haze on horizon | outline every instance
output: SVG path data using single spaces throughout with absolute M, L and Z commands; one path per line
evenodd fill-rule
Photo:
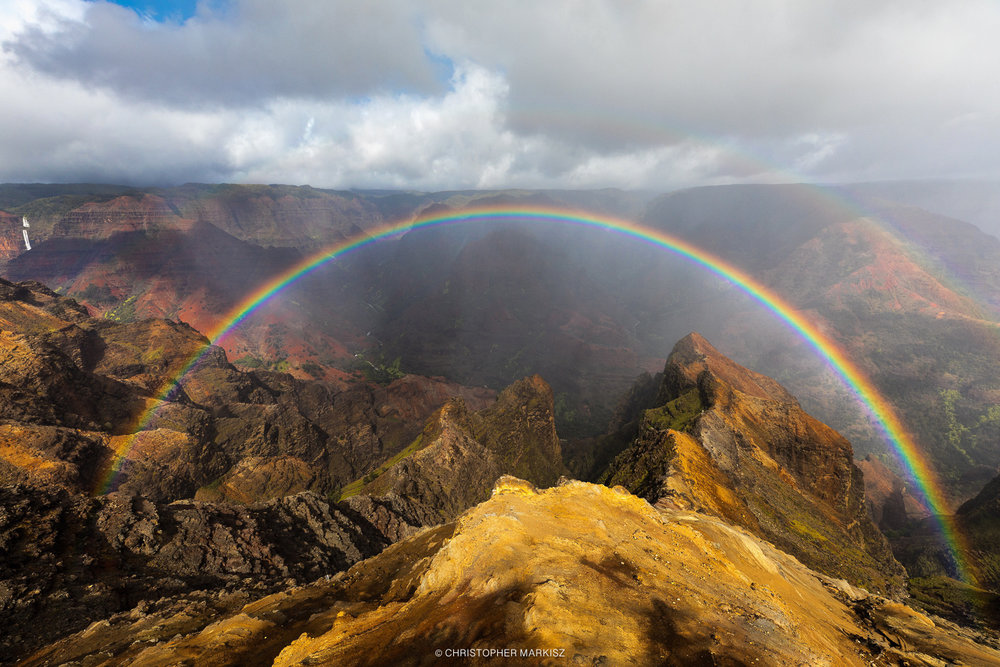
M 998 179 L 1000 134 L 1000 4 L 990 0 L 883 3 L 779 0 L 749 4 L 731 0 L 698 3 L 585 1 L 484 3 L 448 1 L 350 3 L 337 1 L 203 0 L 179 3 L 89 0 L 8 0 L 0 5 L 0 182 L 109 182 L 138 185 L 167 185 L 191 181 L 288 183 L 341 188 L 446 189 L 524 187 L 667 189 L 695 185 L 748 182 L 849 182 L 894 179 Z

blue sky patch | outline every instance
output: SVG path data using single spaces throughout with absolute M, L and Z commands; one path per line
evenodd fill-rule
M 194 16 L 198 0 L 108 0 L 116 4 L 131 9 L 144 18 L 163 23 L 166 22 L 181 23 Z

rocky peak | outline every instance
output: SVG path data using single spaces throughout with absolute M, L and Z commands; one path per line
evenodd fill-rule
M 690 334 L 677 344 L 667 361 L 658 401 L 669 403 L 696 389 L 703 414 L 692 430 L 705 436 L 701 438 L 717 465 L 727 472 L 733 471 L 748 455 L 759 459 L 761 453 L 793 477 L 797 485 L 842 512 L 852 488 L 852 449 L 850 443 L 838 433 L 806 413 L 791 394 L 775 380 L 740 366 L 720 353 L 698 334 Z
M 542 486 L 549 486 L 555 483 L 562 472 L 562 458 L 559 440 L 554 423 L 553 392 L 548 383 L 536 374 L 516 382 L 501 392 L 493 405 L 473 415 L 473 433 L 486 447 L 498 455 L 506 473 L 523 477 Z
M 554 484 L 563 471 L 560 446 L 554 423 L 552 390 L 542 378 L 536 375 L 518 381 L 500 393 L 493 404 L 476 412 L 470 412 L 461 398 L 452 399 L 433 415 L 418 438 L 395 460 L 369 474 L 357 488 L 363 493 L 375 496 L 399 496 L 418 502 L 435 522 L 452 519 L 464 510 L 487 497 L 497 478 L 504 474 L 519 475 L 542 487 Z
M 72 322 L 78 322 L 89 317 L 87 308 L 72 299 L 61 296 L 43 284 L 33 281 L 11 282 L 0 278 L 0 326 L 6 329 L 24 333 L 51 330 Z M 56 322 L 51 318 L 58 318 L 62 322 Z M 49 317 L 38 317 L 43 314 Z
M 773 379 L 740 366 L 719 352 L 700 334 L 692 332 L 676 343 L 666 363 L 658 401 L 664 403 L 676 398 L 687 390 L 698 386 L 701 374 L 707 371 L 726 385 L 749 396 L 785 403 L 797 403 L 795 399 L 786 389 Z
M 853 464 L 853 451 L 849 442 L 835 431 L 804 412 L 792 395 L 774 380 L 747 369 L 726 358 L 697 333 L 680 340 L 668 359 L 656 403 L 645 411 L 636 440 L 612 464 L 603 479 L 609 484 L 621 484 L 652 502 L 717 514 L 770 540 L 817 569 L 880 590 L 900 593 L 904 573 L 866 512 L 862 473 Z

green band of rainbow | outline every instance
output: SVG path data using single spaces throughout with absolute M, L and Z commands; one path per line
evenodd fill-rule
M 367 231 L 314 254 L 256 290 L 228 313 L 207 337 L 217 343 L 266 302 L 285 288 L 319 267 L 347 253 L 403 232 L 451 224 L 483 223 L 507 220 L 525 220 L 569 224 L 611 231 L 654 245 L 683 257 L 736 285 L 785 323 L 820 356 L 841 379 L 879 426 L 891 448 L 907 471 L 924 501 L 937 518 L 943 536 L 961 580 L 972 581 L 964 556 L 966 550 L 950 516 L 944 494 L 936 476 L 890 404 L 867 377 L 832 338 L 800 314 L 776 293 L 731 264 L 676 237 L 624 220 L 577 211 L 538 207 L 475 208 L 454 212 L 432 214 L 412 221 L 391 223 Z M 197 354 L 161 389 L 153 406 L 140 416 L 136 433 L 143 430 L 149 423 L 158 406 L 206 352 L 207 346 Z M 135 441 L 134 434 L 115 456 L 106 475 L 101 478 L 97 493 L 108 493 Z

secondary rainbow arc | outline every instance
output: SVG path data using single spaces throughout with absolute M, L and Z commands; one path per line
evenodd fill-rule
M 677 237 L 625 220 L 565 209 L 508 206 L 503 208 L 476 208 L 424 216 L 415 220 L 385 224 L 338 243 L 307 258 L 254 291 L 226 315 L 207 335 L 212 344 L 219 342 L 264 304 L 291 284 L 338 257 L 399 233 L 443 225 L 485 223 L 506 220 L 530 220 L 541 222 L 568 224 L 615 232 L 669 251 L 686 259 L 735 285 L 781 320 L 817 353 L 841 379 L 875 421 L 893 451 L 907 471 L 923 499 L 936 518 L 959 575 L 964 581 L 971 581 L 962 538 L 950 517 L 942 488 L 933 470 L 891 405 L 862 370 L 854 363 L 835 340 L 801 314 L 778 294 L 735 266 Z M 161 388 L 151 406 L 139 416 L 135 431 L 113 457 L 106 474 L 100 477 L 97 494 L 107 493 L 112 487 L 140 432 L 149 424 L 157 409 L 211 346 L 201 349 Z

